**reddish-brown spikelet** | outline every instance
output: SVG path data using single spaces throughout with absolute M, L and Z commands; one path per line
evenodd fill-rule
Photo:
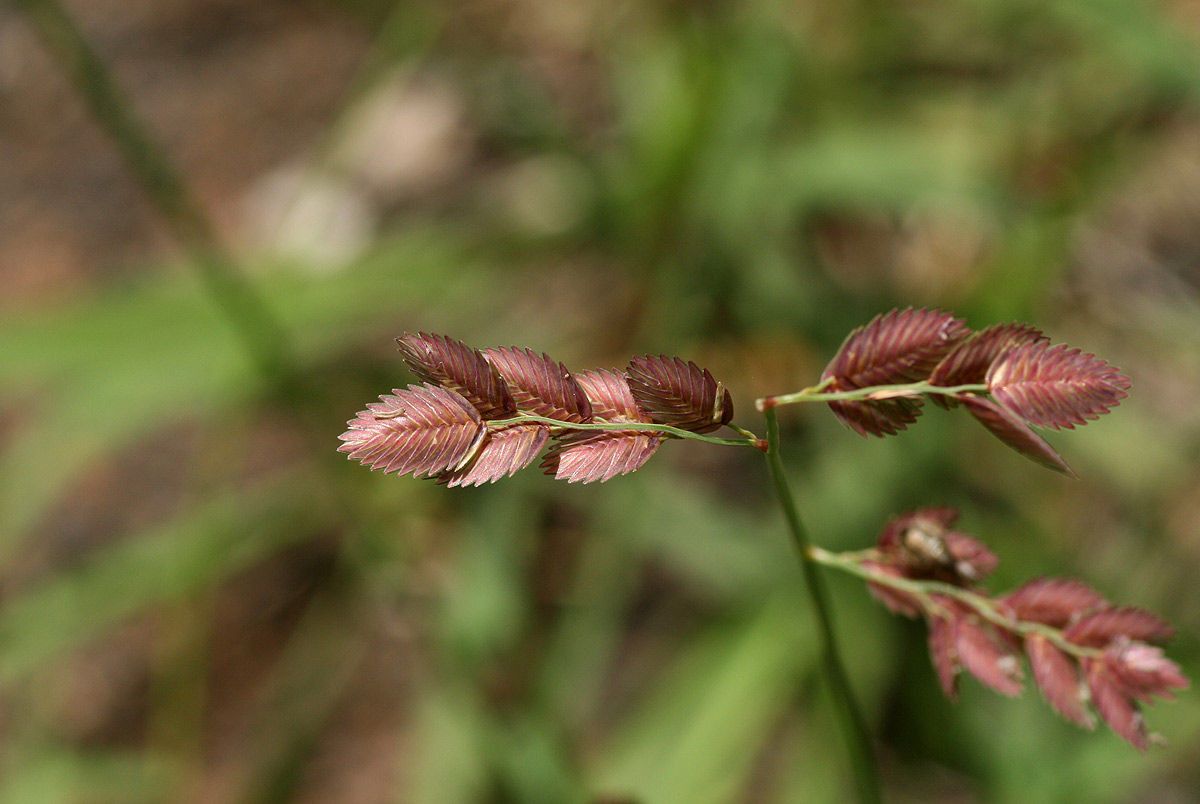
M 639 469 L 656 451 L 663 439 L 658 433 L 630 430 L 574 433 L 563 436 L 541 463 L 546 473 L 573 483 L 601 482 Z M 618 371 L 601 369 L 581 372 L 575 376 L 590 400 L 594 418 L 608 422 L 649 422 L 651 417 L 638 407 L 624 375 Z
M 1003 695 L 1014 697 L 1020 694 L 1022 688 L 1020 662 L 991 626 L 979 620 L 975 615 L 963 614 L 956 619 L 955 645 L 960 660 L 964 668 L 980 681 Z
M 1018 345 L 1046 340 L 1041 331 L 1028 324 L 1014 322 L 990 326 L 973 334 L 953 348 L 935 367 L 929 377 L 930 384 L 945 387 L 984 383 L 989 368 L 999 356 Z M 944 407 L 953 407 L 955 399 L 937 394 L 933 400 Z
M 956 573 L 964 580 L 970 582 L 981 581 L 992 573 L 998 565 L 999 561 L 998 557 L 980 541 L 968 535 L 955 531 L 947 531 L 943 537 L 944 541 L 953 560 Z
M 913 525 L 933 526 L 941 530 L 950 529 L 960 516 L 956 508 L 943 507 L 926 507 L 895 516 L 888 520 L 878 537 L 877 546 L 882 550 L 887 551 L 902 545 L 904 532 Z
M 847 338 L 822 375 L 822 379 L 832 377 L 845 384 L 857 388 L 875 385 L 912 382 L 927 378 L 945 354 L 970 333 L 964 322 L 942 310 L 905 308 L 893 310 L 877 316 L 867 324 L 855 329 Z
M 460 469 L 440 475 L 437 480 L 449 487 L 468 486 L 477 486 L 493 482 L 511 475 L 530 464 L 537 456 L 549 438 L 549 427 L 535 423 L 514 425 L 491 431 L 473 459 Z
M 1104 414 L 1126 397 L 1130 381 L 1115 368 L 1099 358 L 1063 344 L 1052 346 L 1042 340 L 1013 348 L 1000 357 L 988 371 L 986 381 L 993 396 L 1000 404 L 1016 413 L 1031 424 L 1054 429 L 1072 429 Z
M 662 441 L 658 434 L 627 431 L 574 433 L 564 436 L 551 449 L 541 464 L 547 473 L 572 483 L 604 482 L 614 477 L 636 471 L 655 453 Z
M 456 468 L 476 450 L 487 431 L 477 411 L 466 399 L 451 391 L 429 384 L 393 390 L 393 395 L 380 396 L 381 402 L 371 404 L 347 423 L 349 429 L 339 437 L 344 443 L 338 448 L 352 459 L 385 473 L 412 474 L 416 476 L 430 475 Z
M 959 399 L 976 420 L 1004 443 L 1023 455 L 1043 466 L 1071 477 L 1076 477 L 1075 473 L 1060 455 L 1019 417 L 1012 411 L 989 399 L 973 396 L 964 396 Z
M 637 405 L 624 373 L 613 369 L 595 369 L 577 373 L 575 377 L 590 402 L 594 419 L 610 422 L 651 422 L 651 417 Z
M 713 431 L 730 422 L 733 416 L 733 403 L 730 393 L 705 369 L 676 357 L 646 355 L 632 358 L 626 371 L 626 378 L 633 397 L 639 407 L 647 413 L 654 422 L 700 433 Z
M 932 615 L 929 619 L 928 643 L 932 664 L 943 691 L 950 700 L 957 700 L 957 679 L 960 668 L 960 664 L 957 645 L 957 628 L 954 619 Z M 955 617 L 962 613 L 956 612 Z
M 920 617 L 922 613 L 921 601 L 901 590 L 873 582 L 868 581 L 867 586 L 870 593 L 893 613 L 912 618 Z M 899 578 L 905 577 L 904 573 L 899 567 L 874 561 L 863 561 L 860 566 L 872 572 Z
M 1093 704 L 1101 717 L 1113 731 L 1140 750 L 1145 750 L 1150 742 L 1143 718 L 1137 706 L 1104 661 L 1096 659 L 1084 659 L 1083 669 Z
M 1025 649 L 1036 684 L 1051 707 L 1067 720 L 1089 729 L 1094 727 L 1094 723 L 1085 706 L 1079 675 L 1072 660 L 1048 639 L 1038 634 L 1029 634 L 1025 640 Z
M 934 579 L 958 585 L 968 585 L 983 579 L 995 569 L 999 559 L 981 542 L 967 534 L 947 529 L 957 520 L 957 510 L 945 507 L 920 509 L 891 519 L 884 527 L 877 542 L 881 556 L 904 577 Z
M 480 352 L 457 340 L 441 335 L 420 332 L 406 334 L 396 339 L 403 358 L 412 371 L 423 381 L 435 384 L 454 392 L 468 400 L 484 419 L 502 419 L 516 415 L 516 407 L 507 387 L 493 366 L 488 363 Z
M 1132 697 L 1138 700 L 1148 700 L 1155 696 L 1172 700 L 1175 690 L 1186 689 L 1189 685 L 1178 665 L 1166 658 L 1161 648 L 1136 641 L 1120 640 L 1106 650 L 1105 660 L 1110 670 Z
M 1020 694 L 1022 686 L 1020 655 L 1026 654 L 1037 686 L 1053 708 L 1067 720 L 1090 729 L 1095 725 L 1084 694 L 1085 681 L 1096 710 L 1118 735 L 1142 749 L 1153 739 L 1146 731 L 1137 704 L 1156 697 L 1169 698 L 1189 684 L 1178 666 L 1146 641 L 1169 639 L 1172 629 L 1157 616 L 1137 608 L 1112 608 L 1099 593 L 1076 580 L 1037 578 L 1002 597 L 989 600 L 973 584 L 996 567 L 997 557 L 974 537 L 950 530 L 958 515 L 953 508 L 926 508 L 891 518 L 877 539 L 877 557 L 858 559 L 859 567 L 880 579 L 867 581 L 870 592 L 892 611 L 910 617 L 924 616 L 927 622 L 929 654 L 941 687 L 950 699 L 957 698 L 957 677 L 964 669 L 991 688 L 1010 697 Z M 986 617 L 973 606 L 927 587 L 927 597 L 891 587 L 878 576 L 947 583 L 958 586 L 995 614 Z M 1079 648 L 1064 649 L 1065 642 Z
M 832 380 L 825 389 L 831 392 L 853 390 L 870 386 L 915 382 L 926 378 L 951 349 L 971 333 L 963 321 L 941 310 L 907 308 L 889 311 L 851 332 L 822 374 L 822 381 Z M 879 400 L 829 402 L 830 408 L 845 424 L 861 434 L 881 436 L 898 433 L 920 415 L 921 398 L 896 398 Z
M 1120 607 L 1106 609 L 1089 614 L 1079 619 L 1064 630 L 1064 636 L 1069 642 L 1090 647 L 1103 647 L 1120 638 L 1145 642 L 1157 642 L 1169 640 L 1174 632 L 1172 626 L 1150 612 L 1133 607 Z
M 586 422 L 591 420 L 592 414 L 587 396 L 566 367 L 545 354 L 538 355 L 531 350 L 514 347 L 487 348 L 481 353 L 496 369 L 505 382 L 518 409 L 522 412 L 568 422 Z
M 915 398 L 894 398 L 883 400 L 855 401 L 832 401 L 827 403 L 830 409 L 841 422 L 863 436 L 872 435 L 882 437 L 888 435 L 894 435 L 906 429 L 908 425 L 914 423 L 920 414 L 922 401 Z M 828 391 L 851 390 L 843 387 L 837 382 L 827 388 Z
M 1023 621 L 1041 623 L 1057 628 L 1065 627 L 1071 621 L 1108 605 L 1107 601 L 1097 592 L 1079 581 L 1057 578 L 1035 578 L 1001 598 L 999 602 L 1007 608 L 1015 618 Z

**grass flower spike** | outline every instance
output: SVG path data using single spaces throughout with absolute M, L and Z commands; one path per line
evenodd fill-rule
M 1131 388 L 1128 378 L 1101 358 L 1051 340 L 1033 325 L 1011 321 L 972 331 L 962 319 L 942 310 L 905 308 L 879 315 L 851 332 L 812 387 L 756 400 L 756 409 L 765 415 L 766 439 L 734 424 L 733 394 L 706 369 L 678 357 L 645 355 L 632 358 L 625 369 L 572 370 L 545 354 L 514 346 L 479 350 L 446 336 L 419 332 L 396 339 L 405 362 L 421 382 L 380 397 L 349 421 L 339 450 L 373 470 L 431 478 L 449 487 L 476 486 L 507 478 L 543 455 L 540 467 L 556 479 L 583 484 L 607 481 L 641 469 L 667 441 L 682 439 L 762 450 L 804 573 L 822 645 L 825 677 L 833 694 L 860 801 L 882 800 L 871 739 L 837 645 L 832 605 L 819 566 L 851 573 L 865 580 L 870 593 L 896 614 L 925 620 L 931 665 L 944 694 L 955 700 L 964 674 L 1005 696 L 1018 696 L 1031 681 L 1057 715 L 1089 729 L 1099 720 L 1139 750 L 1159 739 L 1146 729 L 1141 709 L 1154 698 L 1169 698 L 1189 682 L 1158 645 L 1171 637 L 1171 626 L 1146 610 L 1112 605 L 1091 587 L 1072 579 L 1038 578 L 1004 595 L 991 595 L 983 585 L 1000 560 L 981 540 L 957 528 L 957 510 L 925 507 L 891 519 L 870 549 L 838 554 L 815 547 L 803 526 L 780 456 L 779 408 L 813 402 L 826 404 L 841 422 L 862 436 L 892 436 L 915 424 L 929 399 L 945 410 L 963 409 L 1004 444 L 1042 466 L 1074 477 L 1064 458 L 1034 429 L 1069 430 L 1086 424 L 1115 408 Z M 724 426 L 737 437 L 712 436 Z

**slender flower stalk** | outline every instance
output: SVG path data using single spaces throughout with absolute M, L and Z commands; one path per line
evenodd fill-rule
M 879 400 L 928 395 L 957 396 L 967 393 L 986 393 L 989 386 L 974 383 L 947 387 L 933 385 L 928 382 L 923 381 L 908 383 L 876 385 L 846 391 L 826 392 L 822 390 L 830 385 L 829 381 L 794 393 L 764 397 L 756 400 L 756 408 L 763 412 L 771 408 L 795 404 L 821 402 L 846 401 Z
M 1047 639 L 1061 650 L 1079 658 L 1095 658 L 1103 655 L 1103 651 L 1070 642 L 1063 637 L 1061 630 L 1036 622 L 1019 620 L 1008 613 L 992 598 L 965 588 L 934 580 L 921 580 L 897 576 L 874 568 L 863 562 L 865 558 L 876 555 L 878 551 L 859 551 L 848 553 L 835 553 L 811 545 L 806 552 L 809 559 L 819 564 L 860 577 L 872 583 L 891 588 L 919 599 L 937 616 L 946 614 L 937 601 L 937 596 L 952 598 L 962 603 L 984 619 L 1005 630 L 1025 636 L 1039 635 Z
M 615 422 L 571 422 L 529 414 L 504 419 L 492 420 L 488 423 L 496 428 L 527 423 L 538 423 L 565 430 L 592 431 L 627 431 L 659 433 L 681 439 L 698 441 L 721 446 L 750 447 L 761 450 L 765 441 L 749 431 L 733 425 L 729 426 L 744 435 L 742 439 L 728 439 L 704 435 L 672 426 L 653 423 Z
M 879 779 L 870 736 L 854 694 L 836 642 L 832 608 L 827 588 L 810 552 L 812 545 L 800 519 L 795 501 L 787 481 L 781 455 L 778 419 L 774 409 L 768 408 L 765 412 L 768 448 L 766 456 L 774 488 L 801 564 L 821 638 L 824 671 L 850 757 L 859 800 L 864 803 L 882 801 Z

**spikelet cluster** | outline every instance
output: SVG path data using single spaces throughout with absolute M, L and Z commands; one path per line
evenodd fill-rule
M 1068 475 L 1074 474 L 1065 461 L 1032 427 L 1069 430 L 1099 417 L 1121 402 L 1130 387 L 1129 379 L 1102 359 L 1063 344 L 1052 345 L 1041 331 L 1025 323 L 998 324 L 974 332 L 960 319 L 942 310 L 909 308 L 887 312 L 851 332 L 822 374 L 826 392 L 852 391 L 874 386 L 924 382 L 944 388 L 986 384 L 987 392 L 972 391 L 951 395 L 930 395 L 942 407 L 962 406 L 1001 441 L 1040 464 Z M 862 435 L 887 436 L 905 429 L 921 414 L 924 398 L 916 393 L 893 396 L 882 393 L 876 398 L 828 403 L 840 420 Z
M 602 369 L 573 373 L 560 362 L 526 348 L 506 347 L 478 350 L 447 336 L 419 332 L 396 339 L 404 360 L 422 383 L 394 390 L 350 419 L 338 450 L 374 470 L 432 478 L 449 486 L 477 486 L 507 477 L 530 464 L 552 442 L 541 464 L 546 473 L 573 483 L 601 482 L 640 469 L 668 436 L 643 429 L 571 429 L 570 424 L 609 423 L 659 424 L 699 433 L 711 432 L 732 421 L 732 397 L 708 370 L 674 356 L 635 356 L 624 370 Z M 552 419 L 564 425 L 505 421 L 529 415 Z
M 924 617 L 928 625 L 928 642 L 932 663 L 944 693 L 956 699 L 959 675 L 963 670 L 1002 695 L 1015 696 L 1022 692 L 1022 652 L 1027 659 L 1034 682 L 1052 708 L 1067 720 L 1087 728 L 1094 727 L 1093 708 L 1115 733 L 1142 750 L 1155 738 L 1147 730 L 1138 705 L 1157 697 L 1168 699 L 1189 684 L 1179 669 L 1155 644 L 1171 638 L 1173 629 L 1157 616 L 1138 608 L 1113 606 L 1100 593 L 1075 580 L 1041 577 L 994 599 L 977 585 L 997 567 L 997 557 L 977 539 L 954 529 L 958 512 L 945 507 L 918 510 L 890 520 L 877 542 L 877 558 L 861 562 L 876 574 L 918 580 L 935 580 L 968 590 L 987 603 L 1006 626 L 980 616 L 979 612 L 958 599 L 933 593 L 924 598 L 880 583 L 869 583 L 872 593 L 892 611 L 910 617 Z

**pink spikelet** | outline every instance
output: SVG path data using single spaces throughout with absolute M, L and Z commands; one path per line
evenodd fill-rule
M 942 408 L 951 409 L 960 405 L 1004 444 L 1043 466 L 1069 476 L 1076 476 L 1062 456 L 1032 428 L 1071 429 L 1107 413 L 1127 395 L 1129 379 L 1103 360 L 1064 344 L 1053 345 L 1037 327 L 1019 322 L 996 324 L 973 333 L 961 319 L 939 309 L 892 309 L 851 332 L 823 372 L 818 393 L 850 395 L 854 398 L 825 400 L 838 419 L 861 435 L 887 436 L 902 432 L 921 415 L 926 395 Z M 938 392 L 936 388 L 959 389 L 952 392 Z
M 603 482 L 641 468 L 657 450 L 663 440 L 661 434 L 635 430 L 617 430 L 600 432 L 581 432 L 562 436 L 543 461 L 542 466 L 548 474 L 571 483 Z M 589 399 L 595 419 L 610 422 L 650 422 L 652 417 L 638 406 L 624 374 L 613 370 L 593 370 L 579 373 L 576 378 Z
M 1120 607 L 1100 610 L 1082 617 L 1065 629 L 1063 637 L 1076 644 L 1092 647 L 1103 647 L 1120 638 L 1143 641 L 1158 642 L 1169 640 L 1175 631 L 1170 625 L 1152 613 L 1132 607 Z
M 730 423 L 733 413 L 732 396 L 707 370 L 676 357 L 634 357 L 627 372 L 602 368 L 574 374 L 562 363 L 526 348 L 506 347 L 478 350 L 446 335 L 408 332 L 396 341 L 409 368 L 425 382 L 386 395 L 350 420 L 339 450 L 371 468 L 391 473 L 427 476 L 448 487 L 477 486 L 498 481 L 530 465 L 550 442 L 541 466 L 550 474 L 571 483 L 602 482 L 640 469 L 667 439 L 681 437 L 667 426 L 703 434 Z M 639 428 L 606 427 L 624 423 L 635 424 Z M 534 417 L 554 421 L 519 421 Z
M 1002 694 L 1011 697 L 1019 695 L 1022 689 L 1021 681 L 1020 662 L 991 625 L 980 621 L 977 616 L 964 614 L 957 617 L 955 639 L 956 649 L 964 668 L 985 685 Z
M 822 374 L 828 392 L 847 391 L 873 386 L 906 383 L 927 379 L 936 366 L 952 348 L 971 333 L 963 321 L 941 310 L 907 308 L 894 310 L 876 317 L 850 334 Z M 895 434 L 914 422 L 921 411 L 921 397 L 900 397 L 889 399 L 829 402 L 830 408 L 842 422 L 862 435 L 881 436 Z
M 733 403 L 729 392 L 705 369 L 676 357 L 646 355 L 633 358 L 625 372 L 632 396 L 638 406 L 647 413 L 652 421 L 699 433 L 711 432 L 732 421 Z
M 1035 432 L 1014 412 L 990 399 L 972 396 L 963 396 L 960 400 L 972 416 L 1003 443 L 1042 466 L 1072 477 L 1076 474 L 1054 448 Z
M 998 403 L 1020 415 L 1024 420 L 1037 426 L 1058 429 L 1083 425 L 1107 412 L 1127 396 L 1131 381 L 1116 369 L 1099 358 L 1063 344 L 1051 345 L 1044 341 L 1035 341 L 1008 351 L 989 368 L 986 379 L 989 390 Z
M 1189 684 L 1177 664 L 1168 659 L 1160 648 L 1147 643 L 1169 639 L 1173 629 L 1159 617 L 1138 608 L 1111 606 L 1098 592 L 1075 580 L 1039 577 L 1002 596 L 990 597 L 977 584 L 997 567 L 997 557 L 976 538 L 954 529 L 958 513 L 948 508 L 924 508 L 892 518 L 883 528 L 874 551 L 858 560 L 859 568 L 867 574 L 869 591 L 893 612 L 912 617 L 924 616 L 928 625 L 928 648 L 938 682 L 947 696 L 956 700 L 958 676 L 963 669 L 986 686 L 1008 697 L 1022 693 L 1021 654 L 1028 659 L 1034 682 L 1052 708 L 1066 720 L 1090 729 L 1095 721 L 1087 705 L 1089 700 L 1102 720 L 1132 745 L 1143 749 L 1155 738 L 1146 731 L 1139 705 L 1158 697 L 1168 699 Z
M 453 392 L 430 384 L 394 390 L 392 395 L 380 396 L 381 402 L 371 404 L 348 422 L 349 429 L 339 437 L 344 442 L 338 449 L 369 468 L 391 473 L 427 476 L 455 468 L 471 455 L 487 433 L 477 411 L 467 400 Z
M 999 599 L 1012 613 L 1016 619 L 1048 625 L 1060 629 L 1079 617 L 1108 606 L 1107 601 L 1097 592 L 1079 581 L 1057 578 L 1036 578 Z
M 419 332 L 414 334 L 407 333 L 396 340 L 405 362 L 420 379 L 457 393 L 472 404 L 484 419 L 502 419 L 515 415 L 516 407 L 504 381 L 478 350 L 474 349 L 459 341 L 446 336 Z
M 932 664 L 944 694 L 951 700 L 958 700 L 957 680 L 961 667 L 958 650 L 957 638 L 958 630 L 956 620 L 952 617 L 931 616 L 928 622 L 928 645 Z
M 482 355 L 496 369 L 507 385 L 519 411 L 568 422 L 586 422 L 592 419 L 590 404 L 584 392 L 568 369 L 545 354 L 538 355 L 531 350 L 513 347 L 483 349 Z
M 1106 663 L 1100 660 L 1084 659 L 1083 665 L 1091 700 L 1100 716 L 1113 731 L 1140 751 L 1148 747 L 1150 740 L 1142 714 L 1131 696 L 1111 671 Z
M 503 479 L 528 466 L 539 454 L 549 438 L 549 428 L 541 424 L 517 424 L 490 431 L 474 459 L 460 469 L 440 475 L 437 481 L 450 487 L 477 486 Z
M 1069 656 L 1054 645 L 1049 639 L 1039 634 L 1030 634 L 1025 641 L 1025 649 L 1035 681 L 1046 700 L 1062 717 L 1084 728 L 1094 728 L 1094 720 L 1087 711 L 1078 669 Z
M 965 385 L 984 384 L 990 366 L 1000 357 L 1016 346 L 1047 340 L 1040 330 L 1028 324 L 1014 322 L 990 326 L 977 332 L 959 343 L 939 362 L 930 375 L 929 380 L 931 385 L 950 387 Z M 955 398 L 937 395 L 932 398 L 944 407 L 953 407 Z

